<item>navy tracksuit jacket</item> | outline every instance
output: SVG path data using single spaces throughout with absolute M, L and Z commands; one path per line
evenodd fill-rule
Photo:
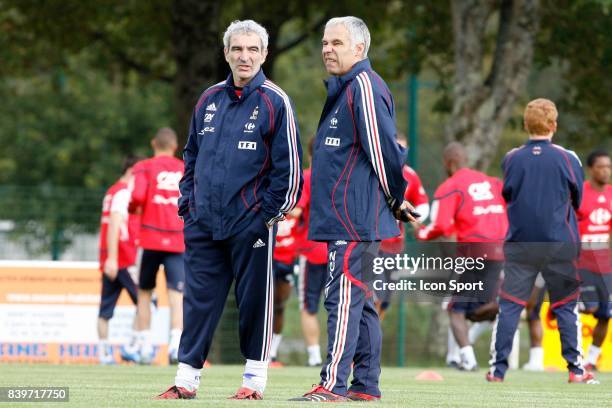
M 503 160 L 504 184 L 502 193 L 507 203 L 509 226 L 505 247 L 506 263 L 504 269 L 504 281 L 500 294 L 500 310 L 495 326 L 491 347 L 491 374 L 503 378 L 508 367 L 508 356 L 511 350 L 513 337 L 520 318 L 520 314 L 531 293 L 537 274 L 541 272 L 546 282 L 552 309 L 556 315 L 561 336 L 562 354 L 567 362 L 569 370 L 582 375 L 580 322 L 577 313 L 576 300 L 579 294 L 579 283 L 576 272 L 575 263 L 579 247 L 579 238 L 575 212 L 580 206 L 583 184 L 583 174 L 580 162 L 574 153 L 546 140 L 529 140 L 526 144 L 509 152 Z
M 405 150 L 397 144 L 393 96 L 384 82 L 371 68 L 367 59 L 357 63 L 350 72 L 340 77 L 333 76 L 326 81 L 328 95 L 320 120 L 314 148 L 312 168 L 312 194 L 309 239 L 321 241 L 339 240 L 362 241 L 376 241 L 399 235 L 399 230 L 391 209 L 401 205 L 406 187 L 406 182 L 402 175 L 402 167 L 406 160 Z
M 272 258 L 275 228 L 269 227 L 294 208 L 299 198 L 302 184 L 301 149 L 297 124 L 289 98 L 278 86 L 265 78 L 264 73 L 260 71 L 237 95 L 232 77 L 206 90 L 200 98 L 194 110 L 187 144 L 184 151 L 185 172 L 180 184 L 179 214 L 184 217 L 185 253 L 184 328 L 179 349 L 179 361 L 200 369 L 206 358 L 231 285 L 235 279 L 236 298 L 239 309 L 239 327 L 241 351 L 245 358 L 262 361 L 268 360 L 272 333 L 273 311 L 273 289 Z
M 363 270 L 371 271 L 373 258 L 378 255 L 379 240 L 399 235 L 397 223 L 391 212 L 402 203 L 406 184 L 402 174 L 402 167 L 405 161 L 405 150 L 397 144 L 393 99 L 384 81 L 374 72 L 367 59 L 356 63 L 350 72 L 340 77 L 333 76 L 326 82 L 328 94 L 319 124 L 313 156 L 311 187 L 312 195 L 309 240 L 328 241 L 328 278 L 325 288 L 325 306 L 328 312 L 328 348 L 327 359 L 321 371 L 321 385 L 337 394 L 344 395 L 350 391 L 380 396 L 379 382 L 380 368 L 381 336 L 380 324 L 369 289 L 363 281 Z M 348 380 L 353 362 L 353 380 L 349 387 Z
M 583 173 L 580 161 L 574 153 L 548 141 L 530 140 L 524 145 L 508 153 L 502 163 L 504 178 L 502 194 L 507 203 L 507 210 L 509 221 L 509 228 L 506 241 L 511 242 L 561 242 L 576 243 L 580 241 L 575 211 L 579 208 L 582 199 Z
M 228 238 L 250 222 L 256 213 L 260 212 L 265 220 L 271 223 L 279 220 L 296 205 L 303 181 L 301 169 L 301 148 L 297 124 L 289 98 L 277 85 L 267 79 L 261 70 L 244 89 L 240 98 L 236 95 L 231 74 L 226 81 L 213 86 L 205 91 L 195 107 L 190 127 L 189 138 L 184 150 L 185 173 L 180 183 L 179 215 L 183 216 L 189 211 L 191 217 L 197 221 L 204 232 L 216 240 Z

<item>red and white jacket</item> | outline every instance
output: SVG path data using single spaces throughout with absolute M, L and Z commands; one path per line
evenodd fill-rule
M 183 175 L 184 169 L 183 161 L 169 156 L 158 156 L 136 163 L 133 169 L 134 181 L 130 209 L 142 208 L 142 215 L 140 237 L 140 247 L 145 249 L 172 252 L 184 252 L 183 222 L 178 215 L 179 183 Z
M 140 221 L 138 215 L 132 214 L 128 214 L 128 207 L 130 199 L 130 192 L 126 183 L 119 181 L 112 185 L 107 191 L 103 200 L 100 230 L 99 255 L 100 270 L 103 270 L 108 253 L 107 240 L 108 230 L 111 213 L 116 212 L 120 213 L 124 218 L 125 222 L 120 226 L 118 256 L 117 260 L 119 269 L 126 268 L 135 264 L 137 248 L 136 243 Z
M 430 225 L 418 231 L 417 238 L 421 240 L 431 240 L 443 236 L 456 235 L 457 242 L 503 242 L 508 228 L 508 222 L 505 202 L 501 194 L 502 185 L 501 180 L 469 168 L 464 168 L 459 170 L 441 184 L 435 192 L 430 215 L 431 221 Z M 499 250 L 488 259 L 503 259 L 501 244 Z
M 309 263 L 319 265 L 327 263 L 327 244 L 323 242 L 312 241 L 308 240 L 308 228 L 310 216 L 311 192 L 311 170 L 310 168 L 303 171 L 304 182 L 302 194 L 298 203 L 297 207 L 302 209 L 301 221 L 298 225 L 298 230 L 299 254 L 305 256 Z

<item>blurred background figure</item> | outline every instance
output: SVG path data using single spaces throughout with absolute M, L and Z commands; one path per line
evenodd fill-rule
M 99 342 L 98 349 L 100 364 L 115 364 L 112 348 L 108 342 L 108 326 L 121 292 L 125 289 L 133 303 L 137 305 L 137 290 L 136 283 L 127 269 L 135 266 L 137 253 L 136 242 L 140 222 L 138 214 L 129 214 L 128 209 L 131 195 L 130 186 L 133 182 L 132 169 L 139 159 L 131 156 L 125 160 L 121 177 L 107 190 L 103 200 L 100 230 L 99 258 L 102 275 L 102 289 L 98 323 L 98 330 Z M 135 333 L 132 333 L 132 338 L 127 346 L 133 348 L 136 342 Z
M 530 348 L 528 361 L 523 365 L 523 369 L 529 371 L 544 371 L 544 350 L 542 346 L 543 329 L 540 315 L 542 305 L 544 301 L 546 292 L 545 282 L 541 274 L 538 274 L 533 289 L 526 306 L 526 320 L 528 328 Z
M 438 238 L 455 236 L 458 243 L 467 245 L 458 248 L 459 251 L 467 250 L 464 256 L 485 257 L 484 270 L 466 270 L 458 280 L 465 283 L 482 281 L 484 290 L 463 291 L 454 295 L 448 307 L 451 329 L 455 340 L 459 346 L 460 361 L 447 361 L 451 365 L 457 364 L 461 370 L 474 371 L 478 366 L 472 345 L 475 340 L 469 338 L 468 320 L 475 322 L 493 321 L 497 313 L 496 299 L 500 274 L 503 264 L 503 256 L 500 245 L 496 248 L 495 243 L 502 244 L 508 225 L 504 200 L 501 195 L 501 180 L 467 167 L 467 155 L 463 146 L 455 141 L 446 146 L 443 152 L 443 165 L 449 177 L 437 188 L 432 202 L 431 223 L 417 232 L 417 239 L 425 241 Z
M 579 228 L 582 245 L 578 265 L 581 281 L 581 300 L 584 307 L 583 312 L 591 314 L 597 319 L 597 323 L 593 330 L 593 341 L 589 347 L 585 364 L 585 369 L 592 371 L 596 370 L 598 360 L 601 354 L 601 348 L 608 332 L 609 320 L 612 315 L 612 259 L 610 245 L 610 235 L 612 231 L 612 188 L 609 184 L 612 172 L 610 154 L 600 149 L 589 154 L 586 162 L 587 166 L 588 180 L 584 182 L 583 198 L 582 203 L 578 211 Z
M 505 258 L 503 287 L 500 292 L 500 311 L 492 334 L 490 369 L 486 376 L 488 382 L 503 382 L 508 366 L 508 357 L 513 347 L 512 341 L 520 319 L 520 315 L 533 289 L 537 275 L 541 273 L 547 285 L 552 309 L 557 319 L 562 347 L 562 354 L 567 363 L 570 383 L 595 383 L 593 375 L 585 370 L 582 363 L 582 342 L 579 318 L 575 309 L 580 287 L 575 263 L 579 251 L 577 218 L 574 210 L 578 210 L 582 199 L 583 179 L 581 163 L 575 153 L 552 143 L 552 139 L 557 129 L 558 110 L 553 102 L 542 97 L 528 103 L 524 111 L 524 127 L 530 139 L 523 145 L 510 151 L 503 160 L 504 181 L 502 193 L 508 207 L 509 230 L 504 248 Z
M 178 215 L 179 182 L 183 176 L 184 168 L 183 162 L 175 157 L 178 144 L 176 133 L 171 128 L 160 128 L 150 142 L 154 153 L 153 157 L 139 162 L 133 169 L 134 183 L 130 207 L 138 210 L 142 213 L 139 244 L 142 250 L 139 261 L 138 318 L 138 332 L 140 349 L 137 354 L 123 352 L 123 359 L 149 365 L 155 356 L 150 328 L 151 324 L 151 311 L 150 306 L 159 268 L 163 265 L 165 274 L 170 308 L 170 331 L 168 353 L 168 358 L 171 363 L 176 364 L 183 321 L 182 308 L 182 293 L 185 279 L 184 272 L 183 253 L 185 249 L 183 237 L 183 222 Z
M 327 270 L 327 243 L 308 240 L 308 227 L 310 215 L 311 191 L 311 165 L 303 173 L 304 181 L 302 195 L 292 215 L 299 219 L 299 260 L 298 293 L 302 332 L 306 346 L 308 358 L 307 365 L 312 367 L 321 365 L 322 361 L 320 345 L 320 327 L 317 315 L 323 290 L 328 277 Z M 308 143 L 310 162 L 312 159 L 313 145 L 316 139 L 312 137 Z
M 274 309 L 273 332 L 270 349 L 270 368 L 278 368 L 283 366 L 282 362 L 278 361 L 278 350 L 282 340 L 282 333 L 284 321 L 284 314 L 287 301 L 291 294 L 293 283 L 294 266 L 297 259 L 297 249 L 299 244 L 298 223 L 299 220 L 290 213 L 286 218 L 278 223 L 278 228 L 277 232 L 273 257 L 274 291 Z
M 429 204 L 429 199 L 419 176 L 414 169 L 405 164 L 403 168 L 402 174 L 407 184 L 404 198 L 412 204 L 420 215 L 419 222 L 424 222 L 428 218 L 430 209 Z M 394 258 L 396 254 L 404 254 L 405 237 L 406 231 L 403 223 L 397 222 L 401 232 L 397 237 L 389 238 L 381 241 L 379 252 L 379 257 L 386 258 Z M 388 290 L 374 290 L 376 308 L 381 321 L 383 320 L 386 312 L 391 303 L 391 298 L 392 292 Z M 395 271 L 385 268 L 383 274 L 380 275 L 380 280 L 384 282 L 390 282 Z M 400 145 L 406 148 L 407 144 L 405 135 L 399 133 L 397 137 Z

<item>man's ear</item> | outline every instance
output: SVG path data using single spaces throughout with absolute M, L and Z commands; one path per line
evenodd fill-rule
M 226 61 L 227 62 L 229 63 L 228 55 L 229 53 L 229 49 L 224 47 L 224 57 Z
M 263 57 L 262 62 L 262 64 L 265 63 L 268 53 L 268 49 L 264 49 L 262 52 Z
M 365 49 L 365 44 L 361 43 L 357 43 L 355 47 L 355 55 L 363 57 Z

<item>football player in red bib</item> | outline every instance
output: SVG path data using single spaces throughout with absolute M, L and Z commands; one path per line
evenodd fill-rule
M 612 229 L 612 187 L 609 183 L 611 176 L 611 162 L 610 155 L 604 151 L 594 151 L 587 157 L 587 171 L 590 179 L 584 182 L 583 199 L 578 212 L 578 225 L 582 243 L 582 247 L 578 263 L 578 267 L 582 281 L 581 286 L 581 299 L 585 307 L 584 312 L 593 314 L 597 319 L 597 323 L 593 331 L 593 341 L 589 348 L 585 364 L 585 369 L 594 370 L 601 352 L 601 347 L 606 337 L 608 329 L 608 322 L 612 314 L 612 304 L 611 300 L 612 286 L 612 269 L 610 243 L 610 236 Z

